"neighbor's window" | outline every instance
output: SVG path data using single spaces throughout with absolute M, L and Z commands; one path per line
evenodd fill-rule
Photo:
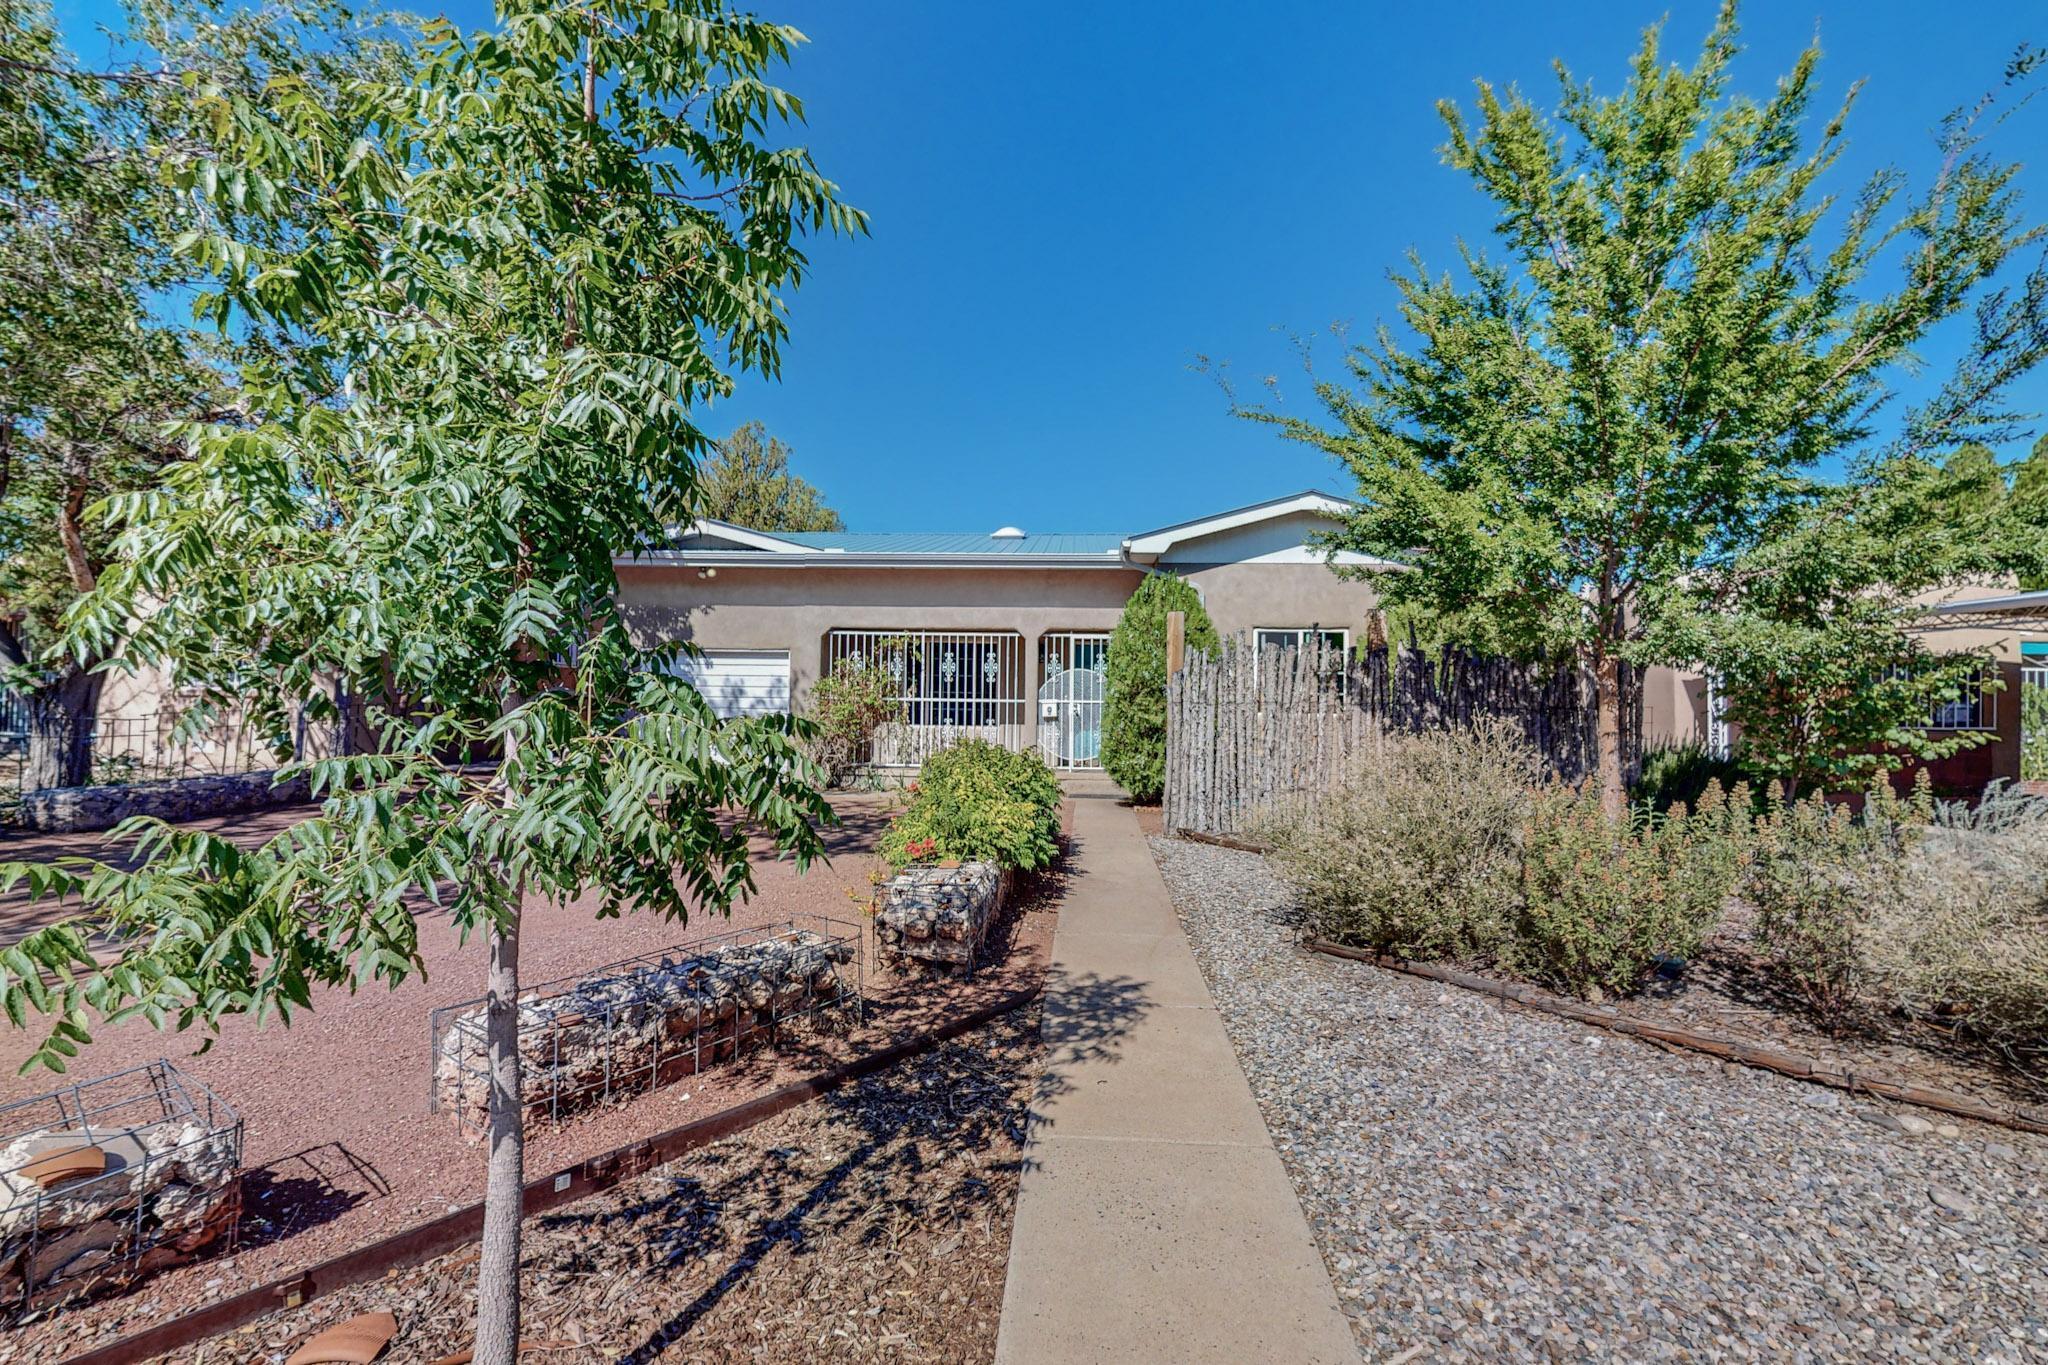
M 1986 693 L 1983 679 L 1974 675 L 1961 683 L 1956 694 L 1933 702 L 1926 728 L 1942 730 L 1976 730 L 1988 728 L 1986 714 Z M 1995 715 L 1990 725 L 1995 725 Z
M 1256 680 L 1264 652 L 1270 648 L 1293 650 L 1307 649 L 1319 651 L 1314 658 L 1317 675 L 1324 686 L 1333 686 L 1340 695 L 1348 689 L 1348 631 L 1308 627 L 1304 628 L 1258 628 L 1254 630 L 1254 675 Z
M 1255 631 L 1255 645 L 1261 652 L 1270 647 L 1289 649 L 1320 646 L 1323 650 L 1334 651 L 1342 656 L 1348 649 L 1348 630 L 1329 630 L 1310 627 L 1306 628 L 1260 628 Z

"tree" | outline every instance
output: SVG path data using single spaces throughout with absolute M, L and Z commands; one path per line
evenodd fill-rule
M 719 447 L 701 472 L 699 508 L 701 516 L 761 531 L 834 531 L 844 529 L 839 514 L 825 505 L 819 489 L 789 471 L 789 449 L 780 441 L 768 436 L 759 421 L 738 427 Z
M 804 235 L 863 228 L 803 149 L 767 142 L 802 106 L 766 80 L 801 35 L 704 0 L 502 0 L 495 30 L 466 35 L 444 20 L 425 24 L 396 78 L 328 92 L 285 72 L 253 94 L 206 82 L 194 89 L 214 145 L 168 168 L 200 217 L 180 245 L 217 282 L 197 307 L 224 328 L 272 329 L 293 342 L 245 359 L 246 424 L 194 424 L 158 488 L 110 500 L 118 556 L 67 623 L 67 650 L 118 650 L 117 666 L 170 665 L 203 707 L 235 706 L 280 732 L 292 702 L 318 708 L 330 677 L 394 702 L 373 711 L 377 751 L 309 765 L 321 813 L 254 849 L 154 822 L 130 824 L 140 868 L 80 861 L 8 869 L 4 880 L 84 907 L 0 956 L 0 1001 L 17 1022 L 33 1010 L 56 1020 L 37 1060 L 60 1068 L 86 1039 L 91 1016 L 187 1028 L 245 1011 L 287 1020 L 323 987 L 399 982 L 422 968 L 414 916 L 422 898 L 443 903 L 460 931 L 486 941 L 489 1141 L 476 1360 L 511 1365 L 516 1347 L 523 1134 L 517 1000 L 523 903 L 595 893 L 603 917 L 640 907 L 679 921 L 749 894 L 751 832 L 806 863 L 830 814 L 791 717 L 720 721 L 694 689 L 664 672 L 673 649 L 637 649 L 617 611 L 612 556 L 695 514 L 696 460 L 709 444 L 690 417 L 742 369 L 773 375 L 787 326 L 782 299 L 805 276 Z M 487 775 L 451 762 L 473 750 L 501 755 Z M 122 947 L 104 964 L 88 948 L 96 932 Z
M 2036 439 L 2027 458 L 2019 463 L 2014 470 L 2011 492 L 2015 513 L 2030 525 L 2048 527 L 2048 433 Z M 2023 591 L 2038 591 L 2048 587 L 2048 574 L 2021 574 L 2020 586 Z
M 1737 7 L 1727 0 L 1691 68 L 1661 65 L 1658 28 L 1647 30 L 1621 93 L 1603 98 L 1562 69 L 1554 118 L 1516 91 L 1479 83 L 1477 124 L 1448 102 L 1446 160 L 1491 199 L 1503 260 L 1462 249 L 1463 279 L 1431 274 L 1418 257 L 1394 277 L 1407 337 L 1387 327 L 1348 353 L 1349 380 L 1317 383 L 1328 424 L 1261 408 L 1248 413 L 1344 461 L 1358 481 L 1361 504 L 1329 544 L 1406 562 L 1414 572 L 1371 574 L 1387 602 L 1485 613 L 1519 654 L 1568 657 L 1592 675 L 1598 700 L 1598 785 L 1609 812 L 1623 809 L 1620 663 L 1654 661 L 1646 641 L 1670 590 L 1726 562 L 1803 493 L 1812 472 L 1866 444 L 1893 379 L 1931 328 L 1979 299 L 1978 339 L 1951 386 L 1908 421 L 1907 453 L 1997 436 L 1985 409 L 2008 378 L 2038 357 L 2041 294 L 2010 300 L 1981 288 L 2034 237 L 2019 221 L 2013 167 L 1981 154 L 1972 113 L 1945 127 L 1939 173 L 1910 201 L 1900 173 L 1878 173 L 1835 215 L 1819 187 L 1839 153 L 1854 93 L 1807 138 L 1819 49 L 1808 47 L 1766 100 L 1731 92 Z M 1868 288 L 1874 272 L 1898 269 L 1890 290 Z
M 1936 499 L 1936 519 L 1944 519 L 1940 514 L 1952 512 L 1961 517 L 1975 515 L 1996 515 L 2008 496 L 2006 479 L 1995 452 L 1981 442 L 1970 442 L 1949 453 L 1941 462 L 1942 480 L 1941 496 Z
M 1127 602 L 1110 639 L 1107 659 L 1100 757 L 1106 772 L 1137 801 L 1156 802 L 1163 793 L 1166 732 L 1167 614 L 1176 610 L 1185 614 L 1185 642 L 1188 649 L 1215 649 L 1220 641 L 1194 586 L 1169 574 L 1153 574 L 1142 580 Z
M 2014 517 L 1998 467 L 1986 457 L 1893 460 L 1846 485 L 1821 487 L 1723 572 L 1709 575 L 1671 595 L 1659 615 L 1654 642 L 1665 652 L 1711 661 L 1728 720 L 1740 729 L 1744 767 L 1805 789 L 1850 790 L 1909 762 L 1939 759 L 1992 737 L 1979 730 L 1928 727 L 1938 706 L 1967 702 L 1999 684 L 1988 649 L 1937 649 L 1929 643 L 1938 591 L 2006 574 L 2048 572 L 2048 531 Z
M 388 47 L 356 31 L 345 14 L 317 0 L 250 13 L 187 12 L 159 0 L 140 0 L 119 40 L 129 58 L 101 69 L 85 68 L 60 46 L 48 5 L 34 0 L 0 9 L 0 149 L 11 171 L 9 194 L 0 197 L 0 670 L 29 703 L 28 787 L 72 785 L 89 780 L 91 727 L 103 679 L 100 655 L 46 657 L 64 612 L 95 585 L 107 562 L 110 535 L 86 514 L 111 493 L 148 487 L 181 451 L 165 424 L 226 413 L 235 401 L 221 361 L 227 348 L 161 316 L 154 303 L 192 281 L 194 271 L 171 250 L 182 223 L 178 198 L 158 174 L 163 157 L 194 148 L 194 107 L 180 80 L 204 78 L 248 93 L 285 70 L 325 91 L 379 73 Z

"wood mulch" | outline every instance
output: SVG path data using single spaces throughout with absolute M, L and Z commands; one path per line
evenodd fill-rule
M 185 1056 L 197 1039 L 158 1036 L 141 1021 L 100 1033 L 88 1056 L 95 1073 L 171 1053 L 179 1065 L 234 1104 L 246 1119 L 244 1217 L 237 1249 L 149 1278 L 129 1290 L 0 1332 L 0 1365 L 39 1365 L 112 1340 L 453 1211 L 482 1196 L 483 1152 L 447 1115 L 427 1113 L 428 1011 L 477 993 L 476 958 L 440 913 L 422 915 L 422 943 L 433 972 L 394 991 L 328 992 L 288 1030 L 231 1019 L 218 1046 L 202 1056 Z M 528 1132 L 527 1169 L 536 1176 L 632 1141 L 706 1116 L 972 1011 L 1040 979 L 1047 959 L 1063 875 L 1055 871 L 1027 880 L 991 929 L 989 960 L 967 981 L 866 969 L 866 1023 L 857 1029 L 804 1031 L 691 1079 Z M 715 928 L 765 924 L 808 913 L 858 919 L 878 860 L 871 853 L 896 804 L 888 794 L 834 794 L 842 823 L 827 833 L 833 859 L 803 875 L 765 849 L 755 866 L 761 894 Z M 600 922 L 586 903 L 528 907 L 528 979 L 568 975 L 639 951 L 659 951 L 704 929 L 673 926 L 647 914 Z M 8 1078 L 36 1035 L 0 1031 L 0 1101 L 49 1087 L 46 1075 Z M 3 857 L 39 858 L 100 850 L 96 834 L 9 842 Z M 232 838 L 260 838 L 288 825 L 300 810 L 228 817 L 202 824 Z M 16 898 L 0 897 L 0 943 L 46 915 Z
M 970 1362 L 994 1355 L 1029 1098 L 1039 1063 L 1038 1008 L 1035 1004 L 819 1101 L 527 1224 L 523 1281 L 527 1359 L 558 1365 L 589 1362 L 848 1361 Z M 390 1311 L 401 1327 L 383 1363 L 417 1365 L 469 1344 L 477 1254 L 471 1249 L 330 1296 L 160 1361 L 204 1365 L 280 1360 L 317 1331 L 361 1312 Z

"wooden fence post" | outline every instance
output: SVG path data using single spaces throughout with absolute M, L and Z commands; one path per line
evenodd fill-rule
M 1166 665 L 1169 678 L 1180 673 L 1185 663 L 1186 630 L 1184 612 L 1176 610 L 1167 612 Z

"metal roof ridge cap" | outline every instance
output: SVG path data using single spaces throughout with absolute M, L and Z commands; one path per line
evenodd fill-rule
M 926 552 L 849 551 L 835 548 L 786 553 L 742 550 L 657 550 L 613 556 L 614 566 L 695 565 L 781 567 L 787 568 L 840 566 L 930 568 L 963 567 L 1029 568 L 1042 567 L 1113 568 L 1138 567 L 1118 550 L 1043 552 L 1039 553 L 942 551 Z

